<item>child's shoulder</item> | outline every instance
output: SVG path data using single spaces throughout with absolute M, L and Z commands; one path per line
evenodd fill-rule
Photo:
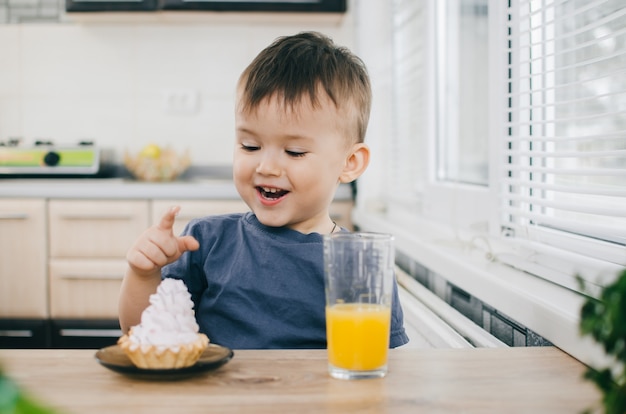
M 230 232 L 235 230 L 235 228 L 240 226 L 245 217 L 249 213 L 229 213 L 225 214 L 215 214 L 192 218 L 186 226 L 184 232 L 198 237 L 203 237 L 208 234 L 220 234 L 224 232 Z

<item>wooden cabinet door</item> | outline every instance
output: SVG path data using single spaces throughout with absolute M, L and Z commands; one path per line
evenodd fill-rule
M 50 239 L 50 257 L 55 258 L 104 258 L 123 259 L 134 241 L 149 226 L 149 201 L 143 200 L 50 200 L 49 205 Z
M 126 267 L 126 260 L 96 259 L 51 259 L 49 268 L 50 272 L 50 314 L 52 318 L 87 319 L 91 318 L 104 319 L 118 319 L 118 300 L 121 283 Z
M 0 318 L 18 317 L 23 318 L 38 318 L 47 317 L 46 262 L 47 257 L 46 246 L 46 200 L 34 199 L 0 199 Z

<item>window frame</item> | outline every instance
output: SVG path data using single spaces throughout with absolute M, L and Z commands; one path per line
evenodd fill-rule
M 380 39 L 393 38 L 387 31 L 370 33 L 372 26 L 386 10 L 380 3 L 376 6 L 360 3 L 357 37 L 364 46 L 358 51 L 364 58 L 367 65 L 374 68 L 371 73 L 375 95 L 372 120 L 366 141 L 374 148 L 373 166 L 359 181 L 353 220 L 359 230 L 389 232 L 396 236 L 396 248 L 415 262 L 539 334 L 557 346 L 586 363 L 602 361 L 602 351 L 579 338 L 579 310 L 585 297 L 566 286 L 574 282 L 570 271 L 574 254 L 555 255 L 550 251 L 543 252 L 548 259 L 545 263 L 527 260 L 526 247 L 517 245 L 501 235 L 501 214 L 499 193 L 502 185 L 496 172 L 506 167 L 499 150 L 502 137 L 507 135 L 507 23 L 506 18 L 508 5 L 498 0 L 489 0 L 489 72 L 490 86 L 488 92 L 489 112 L 492 117 L 489 126 L 489 185 L 485 188 L 455 183 L 437 183 L 432 168 L 428 167 L 428 176 L 412 184 L 412 194 L 393 194 L 394 183 L 381 180 L 393 164 L 393 154 L 387 155 L 393 127 L 391 83 L 388 79 L 392 64 L 380 58 L 386 56 L 387 49 L 371 47 L 384 44 Z M 430 63 L 425 90 L 432 103 L 435 92 L 433 82 L 435 74 L 433 36 L 434 0 L 430 0 L 423 30 L 431 45 L 426 49 Z M 426 163 L 433 159 L 435 122 L 431 115 L 426 129 L 428 150 L 418 154 L 417 163 Z M 591 260 L 581 260 L 581 267 L 595 271 L 603 265 Z M 368 22 L 362 10 L 368 7 L 375 9 Z M 382 150 L 383 159 L 376 158 L 377 150 Z M 559 284 L 551 282 L 549 278 L 562 279 Z M 532 275 L 538 272 L 546 272 L 546 277 Z M 459 201 L 464 204 L 462 209 L 453 205 Z M 382 99 L 384 111 L 378 110 Z M 568 262 L 570 267 L 559 267 Z M 471 206 L 465 200 L 472 200 Z
M 576 291 L 581 291 L 577 276 L 581 277 L 590 285 L 584 290 L 593 293 L 614 279 L 621 268 L 619 264 L 587 257 L 581 253 L 602 249 L 610 249 L 609 256 L 616 257 L 623 253 L 620 246 L 613 247 L 574 235 L 560 234 L 549 230 L 529 228 L 529 232 L 534 239 L 526 240 L 514 238 L 507 230 L 502 193 L 507 191 L 500 174 L 508 168 L 502 149 L 504 137 L 508 136 L 508 48 L 508 5 L 496 0 L 490 0 L 488 18 L 489 38 L 487 70 L 490 81 L 487 96 L 490 117 L 488 123 L 489 170 L 488 186 L 484 186 L 438 180 L 437 161 L 439 156 L 437 152 L 440 126 L 447 120 L 439 115 L 445 111 L 445 106 L 438 98 L 441 92 L 441 79 L 437 79 L 441 72 L 438 41 L 445 16 L 440 2 L 429 0 L 428 18 L 433 23 L 427 30 L 428 42 L 431 46 L 427 49 L 429 65 L 425 83 L 429 101 L 434 109 L 427 118 L 425 151 L 421 153 L 418 163 L 427 166 L 427 175 L 416 178 L 412 195 L 385 193 L 385 199 L 389 201 L 385 208 L 390 216 L 414 214 L 420 219 L 429 220 L 444 224 L 459 238 L 461 234 L 465 234 L 463 242 L 472 245 L 471 240 L 482 239 L 488 241 L 488 254 L 508 265 Z M 560 251 L 558 247 L 565 244 L 569 247 Z M 391 153 L 389 162 L 393 164 L 394 153 Z

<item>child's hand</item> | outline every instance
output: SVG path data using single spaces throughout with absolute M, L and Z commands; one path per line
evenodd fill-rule
M 178 237 L 173 234 L 173 227 L 176 216 L 180 210 L 179 205 L 172 208 L 164 214 L 159 223 L 144 231 L 127 253 L 127 261 L 132 271 L 138 275 L 143 276 L 149 276 L 155 273 L 160 273 L 160 269 L 167 264 L 174 262 L 186 251 L 193 251 L 199 249 L 199 243 L 193 236 L 186 236 Z

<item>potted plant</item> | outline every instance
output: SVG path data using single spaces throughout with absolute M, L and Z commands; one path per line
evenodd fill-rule
M 581 308 L 580 331 L 582 335 L 589 335 L 602 346 L 607 355 L 615 361 L 614 366 L 598 368 L 589 367 L 585 373 L 585 378 L 595 383 L 602 394 L 602 403 L 606 414 L 626 414 L 626 269 L 621 272 L 613 283 L 603 288 L 598 298 L 588 297 Z M 578 279 L 583 287 L 582 279 Z

